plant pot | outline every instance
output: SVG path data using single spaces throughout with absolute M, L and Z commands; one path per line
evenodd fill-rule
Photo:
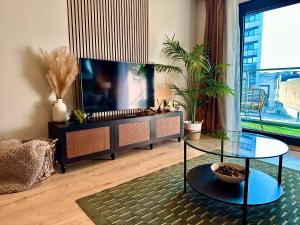
M 67 108 L 65 104 L 62 99 L 57 99 L 57 100 L 53 102 L 53 121 L 56 122 L 63 122 L 67 121 Z
M 201 136 L 201 132 L 202 126 L 203 121 L 195 121 L 195 123 L 191 123 L 191 121 L 185 121 L 184 123 L 184 127 L 185 135 L 192 133 L 194 133 L 189 136 L 190 141 L 191 140 L 199 140 Z

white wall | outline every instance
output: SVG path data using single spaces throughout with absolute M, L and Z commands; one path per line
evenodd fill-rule
M 170 63 L 161 51 L 162 49 L 162 44 L 166 36 L 172 37 L 174 33 L 176 38 L 185 49 L 190 50 L 196 42 L 203 42 L 205 17 L 205 9 L 204 0 L 149 0 L 149 58 L 150 62 L 166 64 Z M 155 98 L 161 99 L 168 98 L 174 98 L 168 89 L 167 84 L 171 81 L 176 81 L 177 84 L 181 85 L 185 83 L 182 78 L 173 74 L 164 74 L 160 73 L 155 75 Z
M 206 16 L 205 0 L 197 0 L 196 11 L 196 21 L 197 19 L 196 28 L 196 42 L 199 43 L 203 43 L 204 41 L 205 28 Z
M 47 123 L 51 117 L 51 101 L 49 101 L 50 90 L 41 68 L 36 58 L 36 53 L 39 46 L 50 50 L 59 46 L 66 46 L 68 42 L 67 15 L 67 8 L 65 0 L 1 0 L 0 13 L 0 96 L 0 136 L 10 137 L 27 138 L 38 137 L 42 136 L 47 137 Z M 66 99 L 68 105 L 72 105 L 71 89 Z
M 0 13 L 0 123 L 0 136 L 20 138 L 47 137 L 47 123 L 51 118 L 51 91 L 44 76 L 43 71 L 38 62 L 36 56 L 37 48 L 42 47 L 49 50 L 61 46 L 68 46 L 67 4 L 65 0 L 1 0 Z M 161 54 L 162 43 L 166 35 L 171 36 L 175 33 L 177 38 L 185 48 L 189 49 L 194 45 L 195 41 L 203 41 L 203 26 L 205 18 L 201 4 L 202 0 L 149 0 L 149 57 L 151 62 L 162 63 L 168 63 L 167 59 Z M 169 80 L 175 77 L 160 74 L 156 79 L 156 98 L 166 98 L 170 97 L 170 93 L 166 86 Z M 73 108 L 72 90 L 70 90 L 68 95 L 65 100 L 69 109 Z M 183 83 L 182 80 L 177 80 L 178 83 Z

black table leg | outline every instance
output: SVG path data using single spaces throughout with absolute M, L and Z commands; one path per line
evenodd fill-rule
M 186 160 L 187 154 L 187 145 L 185 141 L 184 144 L 184 192 L 186 192 L 186 170 L 187 164 L 186 166 L 187 162 L 186 163 L 187 158 Z
M 223 151 L 224 153 L 224 140 L 222 137 L 221 142 L 221 162 L 225 161 L 224 160 Z
M 245 175 L 244 192 L 244 196 L 243 213 L 243 224 L 246 224 L 247 222 L 247 213 L 248 197 L 249 175 L 250 159 L 247 158 L 246 160 L 245 169 Z
M 283 155 L 279 156 L 279 160 L 278 171 L 278 185 L 281 185 L 282 175 L 282 170 L 283 156 L 281 156 Z

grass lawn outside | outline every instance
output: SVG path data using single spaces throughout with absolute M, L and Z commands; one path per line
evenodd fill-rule
M 263 130 L 269 132 L 277 133 L 287 135 L 296 136 L 300 137 L 300 126 L 298 127 L 278 124 L 267 122 L 269 123 L 264 122 L 263 125 Z M 242 121 L 242 124 L 241 124 L 243 128 L 247 128 L 257 130 L 261 130 L 261 126 L 259 122 L 247 121 Z

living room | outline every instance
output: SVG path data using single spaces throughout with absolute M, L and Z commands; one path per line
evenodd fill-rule
M 300 224 L 300 113 L 299 94 L 300 66 L 299 23 L 300 1 L 296 0 L 59 0 L 38 1 L 2 0 L 0 4 L 1 50 L 1 61 L 0 174 L 0 225 L 25 224 L 188 224 Z

